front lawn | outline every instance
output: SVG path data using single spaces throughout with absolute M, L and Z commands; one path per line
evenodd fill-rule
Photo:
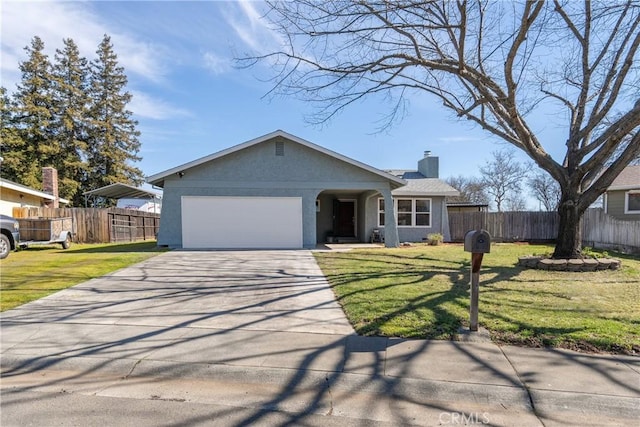
M 552 247 L 543 245 L 493 244 L 490 254 L 485 255 L 481 272 L 479 320 L 480 326 L 488 329 L 494 341 L 535 346 L 553 346 L 577 349 L 631 353 L 640 351 L 640 258 L 614 254 L 610 255 L 623 259 L 621 270 L 579 273 L 526 270 L 515 265 L 520 255 L 552 253 Z M 461 326 L 469 326 L 469 253 L 464 252 L 461 245 L 419 246 L 409 248 L 356 250 L 347 252 L 315 252 L 316 259 L 330 282 L 347 316 L 359 334 L 419 338 L 453 339 Z
M 8 258 L 0 261 L 0 311 L 7 310 L 85 281 L 142 261 L 167 250 L 157 248 L 155 241 L 142 242 L 123 244 L 74 244 L 70 249 L 64 250 L 57 246 L 35 246 L 28 249 L 10 253 Z

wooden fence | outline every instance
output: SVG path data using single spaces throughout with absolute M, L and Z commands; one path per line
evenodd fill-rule
M 583 219 L 583 245 L 588 246 L 606 249 L 612 249 L 629 253 L 640 253 L 640 221 L 626 221 L 616 219 L 608 215 L 602 209 L 590 209 L 586 213 Z
M 102 243 L 143 240 L 155 240 L 159 226 L 160 214 L 117 208 L 13 208 L 13 216 L 17 218 L 52 218 L 71 217 L 73 221 L 73 241 L 77 243 Z
M 488 231 L 493 241 L 500 242 L 526 241 L 531 242 L 539 242 L 552 241 L 556 239 L 559 222 L 559 218 L 556 212 L 453 212 L 448 214 L 452 242 L 462 242 L 467 231 L 475 229 L 484 229 Z M 609 216 L 600 209 L 590 209 L 584 215 L 582 225 L 583 245 L 601 248 L 614 249 L 626 252 L 640 252 L 640 221 L 622 221 Z
M 488 231 L 494 241 L 547 241 L 554 240 L 557 236 L 559 218 L 556 212 L 458 212 L 449 214 L 449 221 L 452 240 L 459 242 L 464 241 L 464 236 L 467 231 L 475 229 L 484 229 Z

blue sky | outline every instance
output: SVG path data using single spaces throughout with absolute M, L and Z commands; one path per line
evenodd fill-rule
M 249 53 L 268 50 L 279 42 L 260 16 L 261 2 L 220 2 L 208 1 L 186 2 L 145 1 L 81 2 L 3 1 L 1 5 L 2 48 L 1 57 L 2 85 L 11 92 L 20 78 L 18 63 L 26 59 L 24 48 L 36 34 L 42 38 L 51 60 L 56 48 L 62 48 L 62 38 L 72 37 L 85 57 L 92 59 L 104 33 L 110 35 L 119 60 L 129 79 L 128 90 L 134 95 L 130 107 L 139 123 L 142 161 L 138 165 L 146 175 L 151 175 L 276 130 L 281 129 L 352 158 L 382 169 L 413 169 L 425 149 L 440 157 L 440 178 L 457 175 L 479 176 L 478 168 L 491 158 L 491 151 L 511 147 L 463 121 L 454 119 L 434 98 L 424 95 L 415 95 L 411 98 L 407 116 L 390 129 L 378 133 L 379 120 L 389 111 L 390 106 L 380 99 L 371 98 L 353 106 L 322 127 L 307 125 L 304 118 L 312 111 L 303 101 L 287 98 L 264 98 L 272 85 L 266 81 L 273 73 L 265 64 L 247 70 L 235 68 L 233 58 Z M 546 116 L 532 123 L 543 139 L 555 139 L 561 151 L 564 143 Z M 518 158 L 523 161 L 529 158 L 518 152 Z

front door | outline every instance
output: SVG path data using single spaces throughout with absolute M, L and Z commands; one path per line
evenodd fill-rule
M 355 201 L 346 201 L 334 200 L 334 233 L 336 237 L 355 237 Z

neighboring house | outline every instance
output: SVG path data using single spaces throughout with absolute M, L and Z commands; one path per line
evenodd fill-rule
M 626 167 L 614 181 L 605 193 L 604 200 L 604 208 L 606 213 L 618 219 L 627 220 L 640 220 L 640 165 Z
M 148 199 L 138 198 L 121 198 L 117 200 L 116 208 L 118 208 L 141 211 L 151 213 L 161 213 L 161 201 L 159 200 Z
M 58 197 L 57 171 L 52 168 L 43 168 L 43 183 L 44 191 L 37 190 L 6 179 L 0 178 L 0 214 L 14 216 L 14 208 L 47 207 L 57 208 L 61 205 L 66 205 L 70 203 L 69 200 Z
M 189 248 L 311 248 L 331 237 L 340 241 L 370 241 L 375 229 L 382 232 L 387 246 L 397 246 L 400 241 L 420 241 L 432 232 L 448 233 L 448 220 L 444 198 L 459 193 L 437 178 L 437 158 L 421 159 L 423 173 L 402 171 L 386 172 L 349 158 L 280 130 L 149 177 L 146 182 L 164 189 L 158 244 L 163 246 Z M 431 173 L 425 174 L 427 166 L 431 166 Z

